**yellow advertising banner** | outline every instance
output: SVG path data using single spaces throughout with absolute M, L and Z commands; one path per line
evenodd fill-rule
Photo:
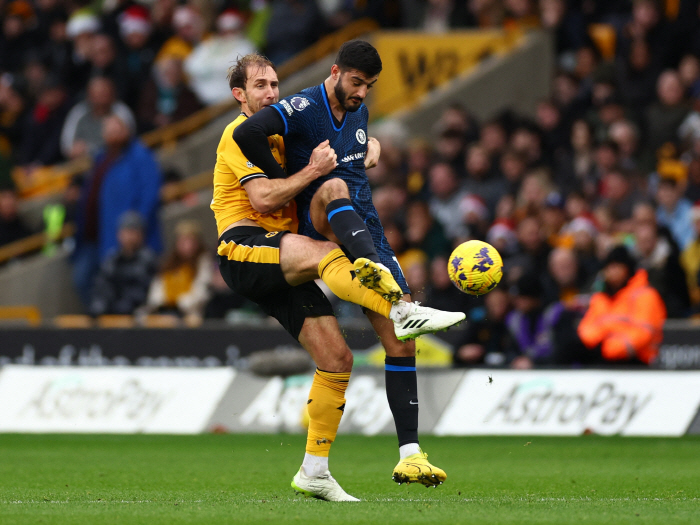
M 490 30 L 475 30 L 454 32 L 438 35 L 432 35 L 420 32 L 404 31 L 385 31 L 375 32 L 372 36 L 372 41 L 379 53 L 383 63 L 383 69 L 369 102 L 370 113 L 373 119 L 388 115 L 415 103 L 428 92 L 475 67 L 479 62 L 492 55 L 506 53 L 515 47 L 522 40 L 522 33 L 518 31 Z

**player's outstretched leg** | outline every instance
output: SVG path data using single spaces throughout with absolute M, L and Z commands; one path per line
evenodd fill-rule
M 422 306 L 417 302 L 411 302 L 399 301 L 393 305 L 392 310 L 395 334 L 397 339 L 402 342 L 414 339 L 421 335 L 441 331 L 445 331 L 451 327 L 460 324 L 465 319 L 466 314 L 462 312 L 448 312 Z
M 392 304 L 368 287 L 363 287 L 358 279 L 352 279 L 353 266 L 340 249 L 334 249 L 324 256 L 318 266 L 318 274 L 334 293 L 340 298 L 360 305 L 392 321 L 394 326 L 395 335 L 398 340 L 403 341 L 414 339 L 420 335 L 444 330 L 464 320 L 465 314 L 461 312 L 446 312 L 421 306 L 417 303 L 409 303 L 401 300 Z M 387 269 L 387 275 L 393 279 Z

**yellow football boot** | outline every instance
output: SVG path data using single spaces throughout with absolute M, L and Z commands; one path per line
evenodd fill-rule
M 354 270 L 360 283 L 364 286 L 376 292 L 392 303 L 399 301 L 403 296 L 403 292 L 392 275 L 390 270 L 381 263 L 377 263 L 365 258 L 358 258 L 354 263 Z
M 414 454 L 400 460 L 393 472 L 392 479 L 400 485 L 403 483 L 420 483 L 427 487 L 436 487 L 444 482 L 446 478 L 446 473 L 441 469 L 428 462 L 428 455 L 421 450 L 420 453 Z

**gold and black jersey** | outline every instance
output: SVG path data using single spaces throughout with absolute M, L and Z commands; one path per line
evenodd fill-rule
M 253 208 L 244 186 L 246 182 L 259 177 L 267 177 L 267 175 L 249 161 L 243 154 L 233 138 L 233 132 L 247 117 L 242 113 L 231 123 L 225 129 L 217 149 L 217 159 L 214 171 L 214 192 L 210 208 L 214 211 L 219 236 L 233 223 L 245 218 L 255 221 L 260 226 L 269 231 L 289 230 L 296 234 L 298 227 L 298 221 L 296 213 L 296 203 L 292 200 L 284 207 L 272 213 L 262 215 Z M 278 163 L 284 168 L 285 162 L 285 152 L 282 137 L 275 135 L 268 138 L 271 151 Z

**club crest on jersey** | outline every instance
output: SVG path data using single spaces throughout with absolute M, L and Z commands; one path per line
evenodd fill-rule
M 356 132 L 356 137 L 359 143 L 364 145 L 365 144 L 367 139 L 365 131 L 362 129 L 358 129 Z
M 297 110 L 298 111 L 302 111 L 307 107 L 311 104 L 310 103 L 308 99 L 304 97 L 293 97 L 290 101 L 293 108 Z
M 293 110 L 289 103 L 285 100 L 281 100 L 280 103 L 284 108 L 286 112 L 289 116 L 291 116 L 293 112 Z

